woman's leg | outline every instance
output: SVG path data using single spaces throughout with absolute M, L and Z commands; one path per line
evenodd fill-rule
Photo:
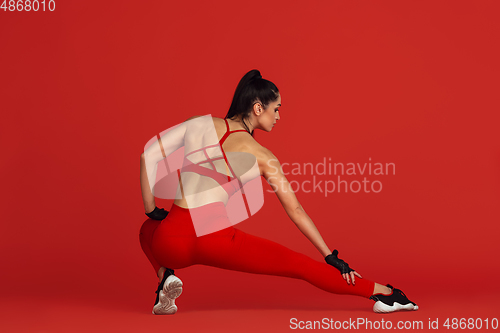
M 173 205 L 172 209 L 167 217 L 157 228 L 152 239 L 151 253 L 154 254 L 156 265 L 176 269 L 198 264 L 251 273 L 281 276 L 300 279 L 304 280 L 325 291 L 338 294 L 348 294 L 369 297 L 373 294 L 375 285 L 373 281 L 358 278 L 355 285 L 349 284 L 344 280 L 338 270 L 324 262 L 317 261 L 307 256 L 289 249 L 277 243 L 245 233 L 232 227 L 197 238 L 189 210 Z
M 139 238 L 142 250 L 145 254 L 152 265 L 157 275 L 161 279 L 160 274 L 161 276 L 164 270 L 161 266 L 156 260 L 153 255 L 151 248 L 152 240 L 154 232 L 161 223 L 161 221 L 151 219 L 147 219 L 143 224 L 140 230 Z
M 305 280 L 317 287 L 331 293 L 356 295 L 368 298 L 374 293 L 375 282 L 365 279 L 356 278 L 356 284 L 347 284 L 338 270 L 328 264 L 317 261 L 305 255 L 289 249 L 277 243 L 245 233 L 232 227 L 232 232 L 224 231 L 225 234 L 216 233 L 197 238 L 195 263 L 227 269 L 251 273 L 281 276 Z

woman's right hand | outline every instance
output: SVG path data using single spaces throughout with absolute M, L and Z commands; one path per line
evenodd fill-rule
M 169 212 L 164 210 L 163 208 L 159 209 L 159 208 L 155 206 L 154 210 L 149 213 L 144 213 L 150 218 L 156 220 L 161 220 L 165 219 Z

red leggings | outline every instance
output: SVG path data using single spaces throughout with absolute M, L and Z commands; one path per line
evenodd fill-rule
M 177 269 L 199 264 L 226 269 L 251 273 L 290 277 L 304 280 L 319 288 L 331 293 L 356 295 L 368 298 L 372 295 L 374 288 L 374 282 L 369 280 L 357 278 L 355 285 L 347 284 L 337 269 L 323 262 L 318 262 L 303 254 L 291 250 L 274 242 L 245 233 L 233 227 L 229 227 L 197 238 L 192 222 L 189 210 L 174 204 L 166 219 L 160 222 L 148 218 L 141 227 L 140 236 L 140 241 L 142 249 L 153 266 L 156 274 L 161 267 Z M 223 203 L 213 203 L 211 208 L 224 210 Z

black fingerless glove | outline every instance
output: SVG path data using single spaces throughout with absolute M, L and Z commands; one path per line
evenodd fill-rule
M 344 261 L 343 260 L 338 258 L 338 251 L 335 249 L 331 254 L 325 257 L 325 259 L 326 263 L 338 269 L 341 273 L 342 274 L 349 273 L 355 269 L 350 268 L 348 264 Z
M 156 220 L 161 220 L 165 219 L 169 212 L 164 210 L 163 208 L 161 209 L 155 206 L 155 209 L 151 212 L 145 214 L 150 218 Z

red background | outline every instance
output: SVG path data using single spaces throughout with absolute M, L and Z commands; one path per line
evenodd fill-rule
M 1 179 L 2 183 L 0 250 L 1 332 L 84 332 L 111 331 L 132 332 L 167 329 L 178 332 L 205 331 L 289 331 L 289 318 L 304 320 L 367 318 L 371 320 L 422 320 L 426 328 L 429 319 L 498 317 L 499 244 L 500 144 L 498 132 L 499 22 L 497 1 L 255 1 L 243 3 L 231 1 L 58 1 L 54 12 L 0 12 Z M 281 162 L 316 163 L 326 158 L 338 163 L 395 163 L 396 175 L 368 177 L 383 182 L 381 193 L 296 193 L 331 249 L 338 248 L 342 256 L 366 278 L 401 288 L 421 307 L 417 312 L 382 316 L 371 313 L 372 300 L 329 294 L 299 280 L 240 273 L 199 266 L 175 271 L 185 284 L 176 316 L 158 317 L 150 315 L 158 282 L 138 243 L 138 231 L 145 218 L 139 183 L 139 157 L 148 139 L 193 115 L 225 116 L 238 81 L 249 70 L 255 68 L 278 86 L 282 95 L 281 119 L 270 134 L 257 130 L 255 138 L 277 155 Z M 237 226 L 247 232 L 268 238 L 321 261 L 321 256 L 291 222 L 266 184 L 265 206 L 253 217 Z M 312 176 L 288 176 L 289 180 L 312 180 Z M 157 200 L 157 206 L 169 209 L 171 201 Z M 343 176 L 348 181 L 364 179 L 359 176 Z M 325 181 L 336 177 L 318 176 Z

